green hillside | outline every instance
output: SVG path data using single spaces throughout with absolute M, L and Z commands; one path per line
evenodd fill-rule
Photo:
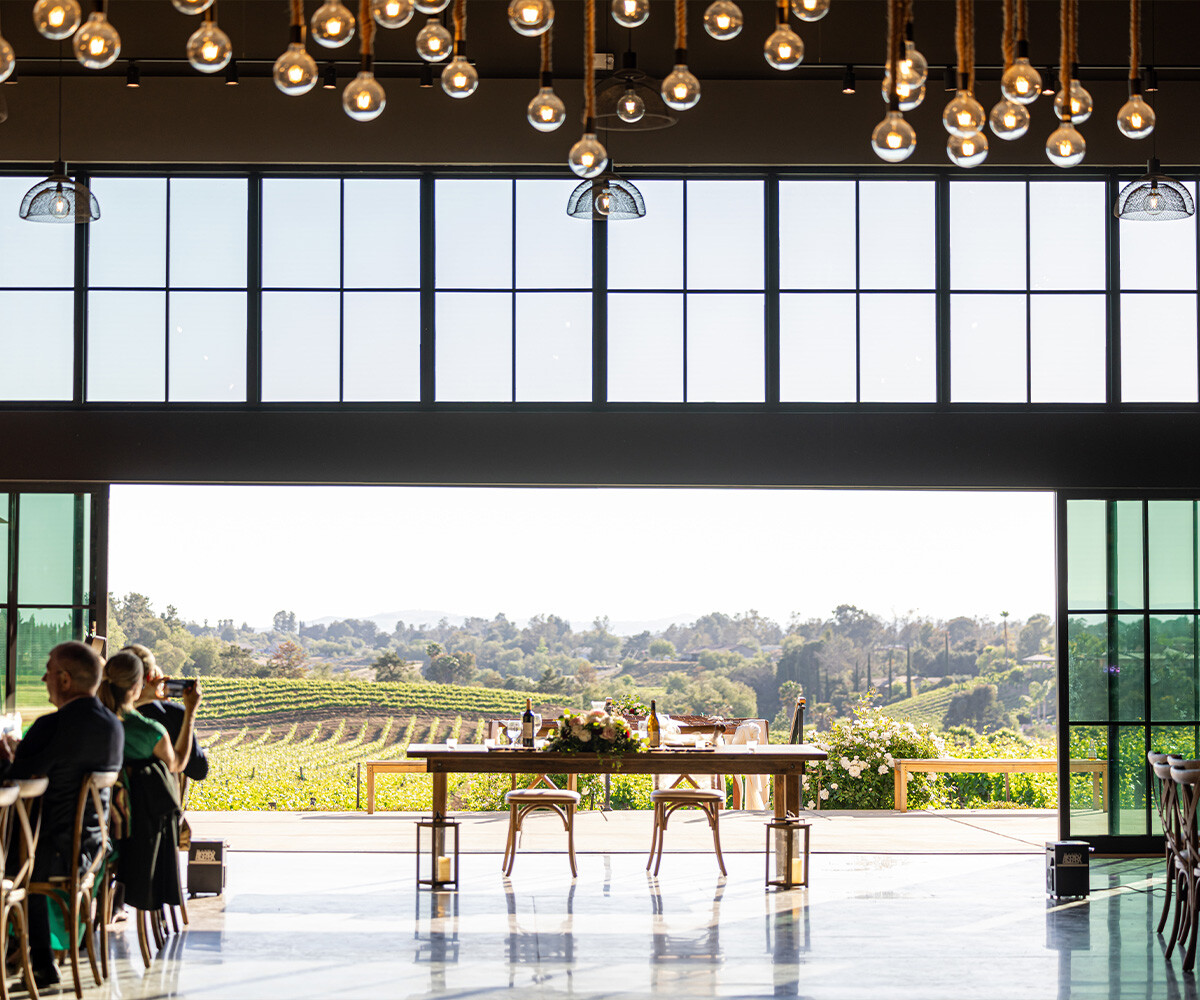
M 935 730 L 941 730 L 943 719 L 953 697 L 968 689 L 967 684 L 956 684 L 919 693 L 913 697 L 904 699 L 881 706 L 881 710 L 887 715 L 896 719 L 927 724 Z

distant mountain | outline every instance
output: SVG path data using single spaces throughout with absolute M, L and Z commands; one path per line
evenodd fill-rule
M 305 625 L 322 624 L 327 625 L 333 622 L 354 618 L 374 621 L 381 631 L 391 633 L 399 619 L 412 626 L 434 626 L 444 618 L 452 625 L 461 626 L 468 616 L 442 610 L 431 610 L 425 609 L 382 612 L 364 616 L 358 615 L 327 616 L 305 621 Z M 610 622 L 610 630 L 614 635 L 631 636 L 645 631 L 659 633 L 673 624 L 687 625 L 701 616 L 695 613 L 685 613 L 679 615 L 649 620 L 627 620 Z M 577 619 L 566 616 L 576 630 L 583 631 L 590 627 L 595 616 Z M 528 624 L 528 618 L 513 618 L 513 623 L 522 628 Z M 493 615 L 482 616 L 490 619 Z

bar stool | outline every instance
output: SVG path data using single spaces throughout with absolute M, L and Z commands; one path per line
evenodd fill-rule
M 511 875 L 515 859 L 517 840 L 525 817 L 531 812 L 538 810 L 552 811 L 562 819 L 567 833 L 568 855 L 573 877 L 578 876 L 573 837 L 573 821 L 575 812 L 581 801 L 581 795 L 577 791 L 552 787 L 530 787 L 510 790 L 505 796 L 505 802 L 510 810 L 508 833 L 502 867 L 505 876 Z M 545 776 L 540 776 L 539 781 L 546 781 Z
M 716 789 L 675 787 L 651 791 L 651 801 L 654 808 L 654 826 L 651 851 L 646 866 L 647 871 L 654 865 L 653 875 L 657 877 L 663 850 L 663 836 L 670 814 L 680 808 L 697 808 L 703 811 L 712 830 L 715 853 L 722 876 L 727 874 L 721 851 L 718 826 L 719 810 L 724 801 L 724 793 Z

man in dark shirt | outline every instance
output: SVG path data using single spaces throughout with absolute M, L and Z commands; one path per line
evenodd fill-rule
M 42 824 L 32 875 L 35 881 L 68 874 L 83 859 L 72 856 L 75 810 L 84 775 L 93 771 L 116 771 L 122 767 L 124 739 L 122 723 L 96 698 L 103 664 L 98 654 L 85 643 L 71 641 L 57 645 L 50 652 L 43 680 L 56 711 L 38 718 L 19 742 L 6 735 L 0 745 L 0 778 L 13 779 L 42 776 L 49 778 L 47 790 L 40 802 Z M 60 980 L 52 957 L 46 897 L 34 895 L 29 900 L 31 957 L 36 985 L 43 988 Z M 81 847 L 89 862 L 99 847 L 99 826 L 93 813 L 86 815 Z M 108 790 L 101 793 L 107 809 Z

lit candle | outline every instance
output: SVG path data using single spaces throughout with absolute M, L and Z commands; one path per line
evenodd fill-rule
M 449 856 L 439 856 L 437 859 L 436 872 L 436 880 L 440 882 L 447 882 L 451 880 L 451 862 Z
M 803 859 L 799 858 L 791 859 L 790 878 L 791 883 L 796 884 L 802 884 L 804 880 Z

